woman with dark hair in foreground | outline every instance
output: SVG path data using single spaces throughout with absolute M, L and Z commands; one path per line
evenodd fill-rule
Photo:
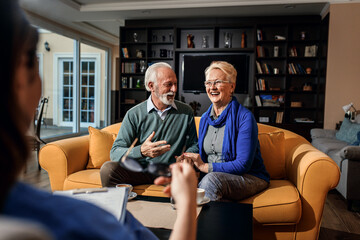
M 29 221 L 40 224 L 46 229 L 57 239 L 156 239 L 155 235 L 142 225 L 127 211 L 124 225 L 119 223 L 113 215 L 89 203 L 61 196 L 55 196 L 50 193 L 38 190 L 17 180 L 18 176 L 25 166 L 29 154 L 25 134 L 33 119 L 35 110 L 41 95 L 41 82 L 38 72 L 36 53 L 36 47 L 38 36 L 36 29 L 30 26 L 19 7 L 17 1 L 11 0 L 0 0 L 0 21 L 2 33 L 1 42 L 1 55 L 0 74 L 1 82 L 0 107 L 2 114 L 0 128 L 0 144 L 1 148 L 0 161 L 0 211 L 1 215 Z M 177 218 L 170 239 L 195 239 L 196 231 L 196 181 L 195 173 L 189 164 L 174 164 L 172 168 L 172 178 L 171 187 L 167 187 L 165 192 L 173 195 L 177 203 Z M 169 183 L 171 179 L 159 178 L 155 183 L 162 184 Z

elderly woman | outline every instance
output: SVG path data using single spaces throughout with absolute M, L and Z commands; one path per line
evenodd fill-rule
M 199 128 L 199 146 L 200 154 L 188 153 L 183 154 L 185 158 L 190 158 L 198 169 L 202 172 L 206 174 L 199 183 L 199 187 L 206 190 L 206 195 L 210 200 L 217 201 L 224 199 L 229 200 L 240 200 L 253 195 L 267 188 L 269 184 L 269 175 L 264 166 L 260 151 L 257 124 L 251 112 L 240 104 L 233 95 L 235 89 L 237 72 L 235 68 L 229 63 L 221 61 L 213 62 L 205 71 L 206 80 L 205 85 L 207 94 L 212 104 L 207 111 L 201 117 Z

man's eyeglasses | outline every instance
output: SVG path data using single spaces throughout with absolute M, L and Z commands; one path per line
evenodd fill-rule
M 214 87 L 221 86 L 226 83 L 232 83 L 229 81 L 220 80 L 217 80 L 213 81 L 205 81 L 204 83 L 205 87 L 212 87 L 212 85 L 216 86 Z
M 146 172 L 156 176 L 160 176 L 171 177 L 171 172 L 169 166 L 169 165 L 161 163 L 154 163 L 150 162 L 145 168 L 136 160 L 128 157 L 128 155 L 133 147 L 134 147 L 138 139 L 136 138 L 122 158 L 120 162 L 120 165 L 125 168 L 131 171 L 136 172 Z

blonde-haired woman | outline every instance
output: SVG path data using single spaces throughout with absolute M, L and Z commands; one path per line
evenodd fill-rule
M 215 202 L 223 199 L 236 201 L 249 197 L 267 188 L 269 184 L 269 175 L 264 166 L 260 151 L 257 124 L 252 113 L 240 104 L 233 95 L 235 89 L 237 72 L 235 68 L 229 63 L 222 61 L 213 62 L 205 71 L 206 80 L 205 85 L 207 94 L 212 104 L 207 111 L 201 117 L 199 128 L 199 146 L 200 154 L 189 153 L 185 153 L 185 158 L 190 158 L 202 173 L 206 174 L 199 183 L 199 187 L 206 190 L 206 196 Z

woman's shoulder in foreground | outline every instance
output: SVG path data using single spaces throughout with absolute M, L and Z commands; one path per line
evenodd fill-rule
M 52 193 L 37 189 L 27 184 L 17 182 L 11 191 L 5 204 L 3 213 L 7 215 L 25 219 L 40 223 L 49 229 L 58 239 L 63 238 L 74 237 L 73 234 L 84 237 L 98 236 L 106 239 L 110 234 L 128 235 L 126 229 L 122 227 L 113 215 L 96 206 L 89 203 L 68 197 L 53 195 Z M 107 232 L 104 230 L 106 225 Z

